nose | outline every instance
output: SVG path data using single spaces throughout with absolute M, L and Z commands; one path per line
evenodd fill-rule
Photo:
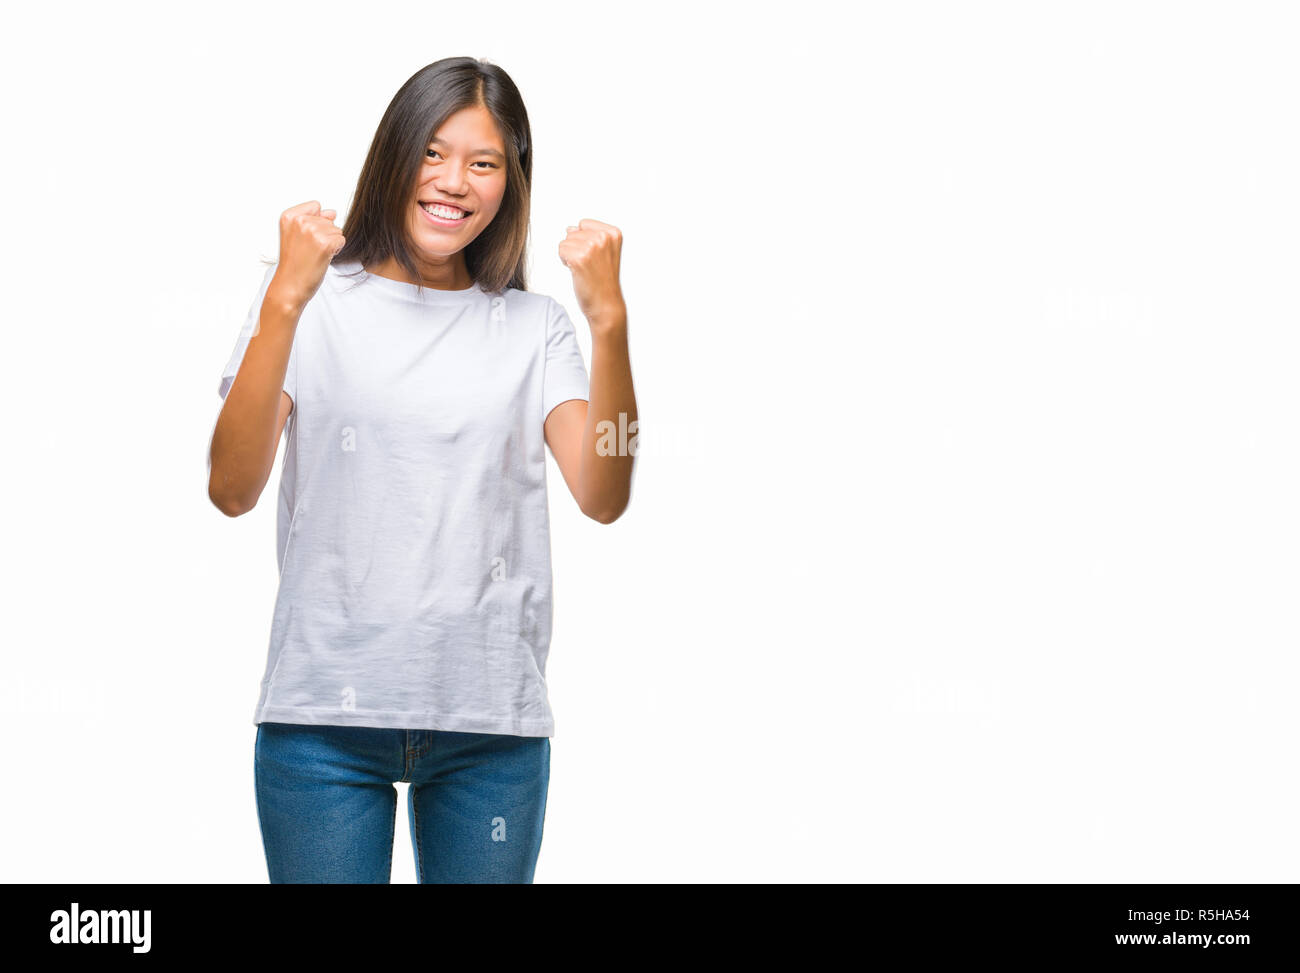
M 439 191 L 449 196 L 458 197 L 463 194 L 466 184 L 466 175 L 455 166 L 444 166 L 435 179 L 435 186 Z

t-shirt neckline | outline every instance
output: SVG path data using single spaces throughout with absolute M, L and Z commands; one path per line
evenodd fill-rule
M 336 266 L 338 272 L 361 286 L 370 287 L 382 292 L 411 301 L 424 304 L 466 304 L 472 302 L 485 293 L 477 280 L 469 288 L 461 290 L 446 290 L 431 288 L 426 285 L 422 290 L 414 284 L 385 277 L 366 271 L 359 260 Z

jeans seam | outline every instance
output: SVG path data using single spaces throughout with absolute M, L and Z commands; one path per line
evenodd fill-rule
M 411 805 L 413 829 L 415 834 L 415 848 L 417 883 L 423 883 L 423 864 L 422 847 L 420 839 L 420 830 L 418 820 L 418 803 L 415 783 L 410 786 Z
M 259 724 L 255 735 L 254 746 L 254 787 L 259 829 L 259 833 L 265 854 L 269 847 L 266 838 L 265 830 L 262 826 L 262 818 L 261 775 L 257 750 L 262 733 L 262 725 Z M 267 859 L 268 883 L 274 884 L 270 866 L 270 855 L 264 855 Z
M 413 753 L 413 749 L 410 745 L 410 730 L 402 730 L 403 736 L 402 748 L 404 767 L 401 782 L 410 782 L 411 768 L 411 760 Z
M 388 856 L 387 883 L 391 885 L 392 877 L 392 870 L 393 848 L 395 840 L 395 826 L 397 809 L 396 790 L 396 786 L 393 787 L 394 795 L 392 810 L 393 810 L 392 820 L 390 824 L 390 834 L 388 842 Z

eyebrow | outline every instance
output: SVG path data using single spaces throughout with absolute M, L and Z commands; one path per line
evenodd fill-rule
M 479 148 L 470 154 L 477 156 L 480 155 L 488 155 L 504 161 L 506 157 L 499 151 L 493 148 Z M 445 140 L 435 137 L 430 139 L 430 144 L 436 143 L 444 146 L 449 144 Z

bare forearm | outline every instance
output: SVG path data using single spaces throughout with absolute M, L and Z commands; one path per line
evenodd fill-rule
M 626 311 L 620 310 L 592 323 L 592 365 L 586 425 L 583 436 L 580 488 L 584 509 L 598 520 L 608 524 L 621 515 L 629 501 L 638 427 L 637 409 L 628 350 Z
M 211 445 L 209 495 L 215 505 L 232 516 L 245 512 L 256 504 L 273 468 L 280 430 L 278 419 L 284 382 L 297 323 L 303 309 L 294 302 L 281 299 L 276 291 L 268 290 L 261 309 L 258 331 L 250 340 L 233 383 L 227 394 L 214 431 Z

